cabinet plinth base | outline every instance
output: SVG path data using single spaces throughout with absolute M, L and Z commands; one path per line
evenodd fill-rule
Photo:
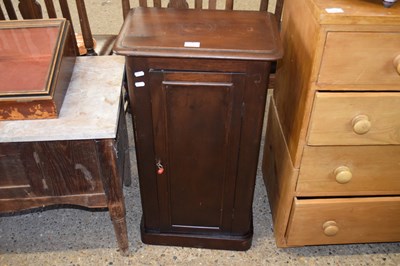
M 252 227 L 246 235 L 237 236 L 221 234 L 220 235 L 212 234 L 213 235 L 201 234 L 178 233 L 170 232 L 164 233 L 153 231 L 146 230 L 144 226 L 142 220 L 141 227 L 141 239 L 144 244 L 159 245 L 177 246 L 199 248 L 219 249 L 223 250 L 244 251 L 248 250 L 251 246 L 253 233 L 253 229 Z

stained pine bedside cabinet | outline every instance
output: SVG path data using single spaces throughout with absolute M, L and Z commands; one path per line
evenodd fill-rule
M 133 117 L 143 213 L 141 237 L 144 243 L 238 250 L 245 250 L 250 247 L 253 233 L 252 222 L 252 205 L 270 62 L 281 57 L 282 53 L 277 29 L 273 15 L 263 12 L 244 12 L 145 8 L 133 9 L 128 16 L 117 40 L 115 49 L 117 53 L 126 56 L 126 71 Z
M 114 56 L 110 57 L 81 57 L 77 58 L 71 81 L 67 91 L 58 119 L 7 121 L 0 121 L 0 212 L 11 212 L 50 205 L 64 204 L 85 206 L 91 208 L 108 208 L 113 223 L 120 252 L 126 254 L 128 247 L 128 243 L 125 216 L 125 208 L 122 187 L 124 168 L 128 168 L 129 163 L 127 154 L 128 142 L 124 113 L 120 108 L 121 86 L 124 66 L 123 57 Z
M 382 6 L 381 1 L 339 0 L 334 1 L 314 0 L 285 0 L 282 30 L 282 40 L 286 55 L 278 64 L 275 89 L 270 110 L 263 162 L 263 172 L 272 211 L 277 246 L 295 246 L 304 245 L 400 241 L 400 5 L 395 5 L 388 9 Z

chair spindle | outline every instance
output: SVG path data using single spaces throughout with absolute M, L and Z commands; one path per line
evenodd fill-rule
M 7 12 L 8 16 L 10 20 L 17 20 L 17 16 L 12 3 L 11 0 L 3 0 L 4 5 Z
M 185 9 L 189 8 L 189 6 L 187 2 L 185 1 L 187 0 L 170 0 L 167 6 L 169 8 L 178 8 Z

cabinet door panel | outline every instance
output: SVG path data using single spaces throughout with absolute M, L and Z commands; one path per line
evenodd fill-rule
M 231 224 L 234 194 L 234 183 L 236 178 L 241 116 L 241 104 L 243 100 L 243 76 L 239 74 L 229 74 L 186 72 L 164 72 L 152 71 L 151 76 L 151 89 L 153 124 L 155 141 L 155 163 L 160 161 L 165 170 L 163 174 L 158 174 L 158 184 L 160 211 L 162 228 L 166 230 L 186 231 L 187 229 L 204 231 L 215 230 L 229 230 Z

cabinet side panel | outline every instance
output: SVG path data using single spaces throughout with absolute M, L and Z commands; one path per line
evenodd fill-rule
M 311 83 L 314 57 L 318 46 L 318 28 L 308 7 L 302 1 L 294 0 L 287 0 L 285 3 L 285 12 L 282 24 L 282 38 L 285 54 L 282 60 L 278 62 L 278 67 L 276 77 L 276 87 L 274 91 L 274 97 L 279 117 L 284 134 L 294 166 L 298 168 L 300 163 L 301 153 L 307 128 L 307 119 L 311 104 L 312 97 L 309 87 Z
M 154 147 L 152 126 L 151 105 L 149 86 L 148 63 L 146 59 L 138 57 L 126 57 L 126 73 L 128 81 L 128 86 L 134 131 L 135 148 L 136 152 L 138 172 L 139 176 L 141 197 L 145 229 L 159 229 L 159 212 L 157 188 L 157 181 L 156 177 Z M 135 82 L 143 82 L 148 86 L 142 87 L 135 87 Z M 145 76 L 135 77 L 134 73 L 143 72 Z
M 293 167 L 290 157 L 277 115 L 273 100 L 271 100 L 268 123 L 268 128 L 264 147 L 263 162 L 262 168 L 264 181 L 268 194 L 268 198 L 272 213 L 274 226 L 274 233 L 276 240 L 277 247 L 282 247 L 287 246 L 285 236 L 295 189 L 298 174 L 298 170 L 293 168 Z
M 264 117 L 266 100 L 268 77 L 265 73 L 269 73 L 270 64 L 266 62 L 248 62 L 246 81 L 244 92 L 244 106 L 242 112 L 242 119 L 240 141 L 238 170 L 235 195 L 234 215 L 232 231 L 238 234 L 247 234 L 252 226 L 252 207 L 259 154 L 262 129 Z

